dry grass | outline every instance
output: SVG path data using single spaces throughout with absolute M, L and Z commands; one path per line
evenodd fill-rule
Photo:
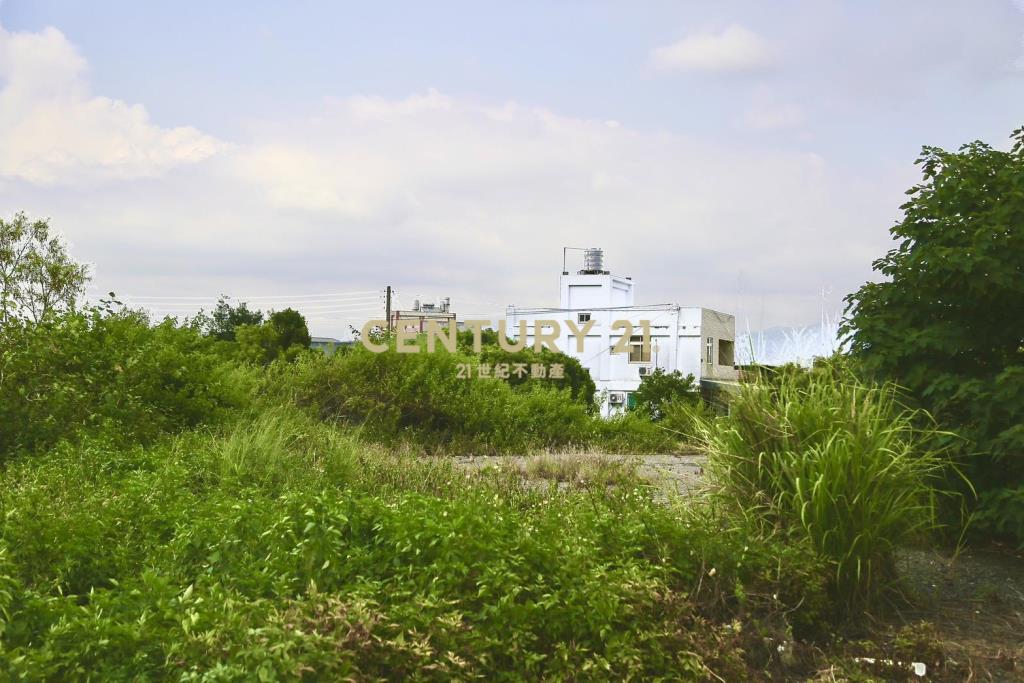
M 561 482 L 577 485 L 619 485 L 638 481 L 637 467 L 639 463 L 638 459 L 609 458 L 604 456 L 585 454 L 552 455 L 548 454 L 529 458 L 519 465 L 520 472 L 527 479 L 543 480 Z

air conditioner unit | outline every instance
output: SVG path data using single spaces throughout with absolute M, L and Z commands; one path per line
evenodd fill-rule
M 650 366 L 642 366 L 638 368 L 639 372 L 639 376 L 643 377 L 649 375 L 653 374 L 654 368 Z
M 625 394 L 621 392 L 611 392 L 608 397 L 609 403 L 612 404 L 621 404 L 625 402 Z

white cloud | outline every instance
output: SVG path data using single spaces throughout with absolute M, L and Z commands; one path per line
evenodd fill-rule
M 799 106 L 792 104 L 781 104 L 777 105 L 756 105 L 745 113 L 742 118 L 742 122 L 746 127 L 757 130 L 781 129 L 798 127 L 805 122 L 806 118 L 804 112 Z
M 806 123 L 806 114 L 802 107 L 791 102 L 782 101 L 768 89 L 762 88 L 755 93 L 751 104 L 738 120 L 741 126 L 749 129 L 761 131 L 798 128 Z
M 543 305 L 555 302 L 562 245 L 601 245 L 613 271 L 634 276 L 642 302 L 675 301 L 743 313 L 736 284 L 740 273 L 772 315 L 762 322 L 793 323 L 818 315 L 817 286 L 832 283 L 838 293 L 851 290 L 868 274 L 870 259 L 888 246 L 887 231 L 907 183 L 876 174 L 868 179 L 851 177 L 809 150 L 784 151 L 640 129 L 612 121 L 565 116 L 545 108 L 477 101 L 432 91 L 403 98 L 363 96 L 329 100 L 301 118 L 257 121 L 230 148 L 189 128 L 164 129 L 151 122 L 143 108 L 89 94 L 84 62 L 58 31 L 0 35 L 0 174 L 33 182 L 0 185 L 0 204 L 47 217 L 73 241 L 76 256 L 95 263 L 99 290 L 125 294 L 199 295 L 367 290 L 393 283 L 407 302 L 416 295 L 449 296 L 461 316 L 501 315 L 504 304 Z M 316 323 L 313 333 L 340 335 L 366 311 Z M 76 188 L 80 178 L 109 180 Z
M 87 65 L 74 47 L 59 30 L 48 28 L 38 33 L 12 33 L 0 26 L 0 177 L 15 178 L 38 184 L 73 183 L 84 180 L 110 178 L 133 178 L 153 175 L 175 165 L 200 161 L 214 154 L 222 146 L 218 141 L 190 127 L 165 128 L 154 124 L 143 106 L 91 94 L 85 74 Z
M 775 60 L 775 52 L 766 40 L 755 33 L 739 25 L 730 25 L 719 33 L 705 31 L 689 35 L 672 44 L 656 48 L 651 53 L 651 61 L 655 67 L 667 71 L 730 73 L 757 71 L 772 65 Z
M 208 258 L 211 272 L 194 276 L 189 285 L 224 274 L 225 263 L 248 264 L 247 275 L 272 273 L 278 282 L 303 283 L 317 277 L 343 278 L 357 290 L 393 283 L 406 295 L 449 295 L 461 313 L 480 312 L 472 301 L 543 305 L 554 302 L 562 245 L 591 244 L 604 247 L 613 270 L 636 277 L 642 302 L 675 301 L 736 310 L 735 277 L 741 269 L 748 281 L 761 285 L 774 321 L 798 321 L 817 314 L 818 299 L 793 297 L 795 289 L 831 283 L 845 292 L 867 275 L 871 254 L 882 252 L 903 184 L 892 186 L 891 198 L 878 188 L 886 184 L 847 178 L 817 154 L 756 149 L 634 129 L 605 121 L 562 116 L 549 110 L 515 104 L 487 104 L 431 92 L 400 99 L 357 97 L 333 100 L 306 118 L 262 124 L 203 175 L 178 179 L 184 186 L 152 188 L 153 196 L 132 196 L 132 225 L 148 212 L 152 249 L 172 253 L 202 245 L 206 256 L 189 262 L 188 268 L 203 269 Z M 191 199 L 185 206 L 165 197 L 172 192 Z M 169 261 L 153 265 L 157 269 L 181 267 Z M 853 251 L 869 254 L 863 259 L 849 258 Z

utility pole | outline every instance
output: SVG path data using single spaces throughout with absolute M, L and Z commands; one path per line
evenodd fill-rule
M 392 330 L 391 316 L 392 296 L 392 288 L 389 284 L 386 288 L 386 311 L 387 327 L 388 335 L 390 335 Z

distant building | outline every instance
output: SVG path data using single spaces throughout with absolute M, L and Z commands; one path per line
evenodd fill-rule
M 560 279 L 560 306 L 556 308 L 523 308 L 509 306 L 506 313 L 506 326 L 509 336 L 518 339 L 520 321 L 525 321 L 527 344 L 533 345 L 536 320 L 558 320 L 562 329 L 556 343 L 561 352 L 576 358 L 589 370 L 601 401 L 601 414 L 607 417 L 621 412 L 633 404 L 632 395 L 640 385 L 642 377 L 659 367 L 668 372 L 678 370 L 684 375 L 691 374 L 708 389 L 715 389 L 715 385 L 736 383 L 739 371 L 735 368 L 735 316 L 700 307 L 684 307 L 678 304 L 664 304 L 640 306 L 634 304 L 634 283 L 631 278 L 616 276 L 603 269 L 603 255 L 600 249 L 589 249 L 583 269 L 574 275 L 564 271 Z M 629 321 L 634 327 L 628 343 L 629 353 L 612 353 L 624 333 L 620 330 L 611 330 L 611 324 L 619 320 Z M 583 338 L 583 352 L 577 351 L 577 340 L 564 320 L 572 320 L 581 329 L 591 319 L 596 323 Z M 650 321 L 651 344 L 644 349 L 641 323 L 644 319 Z
M 404 329 L 418 333 L 426 332 L 428 321 L 436 321 L 442 329 L 456 323 L 456 315 L 451 311 L 450 298 L 445 296 L 439 303 L 422 303 L 415 299 L 412 310 L 395 310 L 391 312 L 391 327 L 393 331 Z
M 310 348 L 323 351 L 327 355 L 332 355 L 338 348 L 349 345 L 353 342 L 345 342 L 337 339 L 326 337 L 311 337 Z

